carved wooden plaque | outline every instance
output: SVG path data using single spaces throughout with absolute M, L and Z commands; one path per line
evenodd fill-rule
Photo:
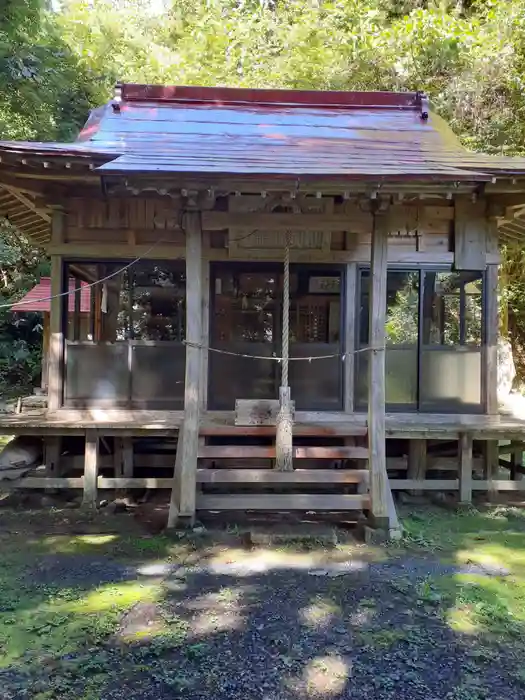
M 294 199 L 271 196 L 265 198 L 258 196 L 230 196 L 229 201 L 229 211 L 236 213 L 254 213 L 254 227 L 229 227 L 229 252 L 250 249 L 283 251 L 289 236 L 291 249 L 298 249 L 319 251 L 330 250 L 331 236 L 330 231 L 274 231 L 257 228 L 257 213 L 269 214 L 274 213 L 277 218 L 279 213 L 316 214 L 332 215 L 334 208 L 334 198 L 326 198 L 302 197 Z

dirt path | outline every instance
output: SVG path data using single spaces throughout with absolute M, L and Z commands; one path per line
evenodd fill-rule
M 249 552 L 236 549 L 205 547 L 200 551 L 192 544 L 183 557 L 142 560 L 90 553 L 40 551 L 20 565 L 20 558 L 11 556 L 12 566 L 20 566 L 17 576 L 22 598 L 0 591 L 1 610 L 5 614 L 14 609 L 13 634 L 24 638 L 25 630 L 49 608 L 39 631 L 41 645 L 27 636 L 26 649 L 0 670 L 0 699 L 5 700 L 39 699 L 122 700 L 196 700 L 295 700 L 317 698 L 440 700 L 521 700 L 525 693 L 522 677 L 516 671 L 520 650 L 477 633 L 458 633 L 449 623 L 451 600 L 440 593 L 439 581 L 462 573 L 454 566 L 441 564 L 435 559 L 404 555 L 382 562 L 370 560 L 364 549 L 323 562 L 323 556 L 268 549 Z M 504 576 L 509 572 L 488 567 L 473 572 L 487 579 Z M 88 616 L 101 628 L 81 627 Z M 75 637 L 75 644 L 62 646 L 63 637 Z M 23 602 L 37 591 L 42 601 Z M 11 642 L 3 642 L 4 653 Z

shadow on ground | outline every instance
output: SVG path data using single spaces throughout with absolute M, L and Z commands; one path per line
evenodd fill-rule
M 32 537 L 26 533 L 4 540 L 0 600 L 1 642 L 0 698 L 110 699 L 123 697 L 140 700 L 177 698 L 293 700 L 316 698 L 374 699 L 521 700 L 525 694 L 525 676 L 521 670 L 524 647 L 525 589 L 525 520 L 519 511 L 492 509 L 482 513 L 457 514 L 437 511 L 406 515 L 407 539 L 400 548 L 375 552 L 362 545 L 304 552 L 292 547 L 249 550 L 237 545 L 185 538 L 143 537 L 123 531 L 114 534 Z

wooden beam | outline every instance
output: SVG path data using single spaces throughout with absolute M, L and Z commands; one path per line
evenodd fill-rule
M 513 449 L 511 453 L 511 460 L 510 467 L 511 479 L 515 481 L 520 481 L 525 471 L 523 468 L 523 447 L 518 444 L 513 445 Z
M 497 351 L 499 327 L 498 308 L 498 267 L 495 265 L 488 265 L 486 270 L 485 279 L 486 287 L 485 292 L 486 314 L 486 345 L 483 360 L 483 373 L 485 377 L 486 397 L 486 412 L 490 415 L 498 415 L 498 409 L 497 385 L 498 381 Z
M 267 229 L 273 231 L 304 231 L 308 230 L 321 231 L 347 230 L 351 224 L 347 215 L 304 214 L 286 213 L 258 213 L 222 212 L 215 211 L 211 212 L 203 212 L 202 223 L 203 229 L 211 231 L 228 229 L 232 227 L 241 228 Z
M 496 493 L 500 491 L 519 491 L 517 492 L 525 491 L 525 481 L 499 480 L 473 480 L 473 490 L 480 491 L 486 491 L 489 493 Z
M 140 244 L 132 246 L 126 243 L 83 243 L 72 242 L 59 245 L 51 244 L 45 248 L 50 255 L 61 255 L 82 258 L 118 258 L 127 259 L 134 258 L 180 260 L 185 258 L 185 248 L 177 245 L 156 245 L 153 249 L 148 245 Z M 333 263 L 345 264 L 353 262 L 360 263 L 368 263 L 370 259 L 368 245 L 356 249 L 327 251 L 294 249 L 290 251 L 290 262 Z M 388 250 L 388 261 L 394 263 L 419 264 L 453 264 L 455 255 L 450 252 L 418 251 L 407 250 L 403 247 L 390 246 Z M 203 251 L 203 260 L 257 260 L 282 262 L 282 251 L 273 249 L 247 249 L 236 255 L 232 255 L 226 248 L 211 248 Z M 497 264 L 500 260 L 499 252 L 488 255 L 487 262 Z
M 101 259 L 114 257 L 127 259 L 139 257 L 149 259 L 158 259 L 179 260 L 185 258 L 186 250 L 185 246 L 161 244 L 157 245 L 149 244 L 142 244 L 130 245 L 124 242 L 116 243 L 78 242 L 67 242 L 59 244 L 51 243 L 47 248 L 49 254 L 57 254 L 82 258 L 92 258 Z M 227 259 L 227 251 L 223 250 L 222 259 Z M 112 232 L 108 230 L 108 238 Z M 160 236 L 160 232 L 156 230 L 156 234 Z
M 387 490 L 390 490 L 386 466 L 385 401 L 385 333 L 386 311 L 387 257 L 387 235 L 388 217 L 384 214 L 376 213 L 373 225 L 371 259 L 369 317 L 369 343 L 371 348 L 369 358 L 368 405 L 368 414 L 370 462 L 370 486 L 371 508 L 374 524 L 379 527 L 389 531 L 391 523 Z
M 360 483 L 368 477 L 368 470 L 296 469 L 290 472 L 278 471 L 274 469 L 198 469 L 197 480 L 201 484 L 242 484 L 246 486 L 261 484 L 329 484 L 347 484 Z
M 134 458 L 133 441 L 131 437 L 122 437 L 122 451 L 123 473 L 124 477 L 129 478 L 133 477 L 134 467 Z
M 459 488 L 459 480 L 455 479 L 390 479 L 390 486 L 392 490 L 428 491 L 426 490 L 439 491 L 443 491 L 447 490 L 454 491 Z
M 62 439 L 58 436 L 49 436 L 44 439 L 44 463 L 46 467 L 46 473 L 51 476 L 60 476 L 60 470 L 61 466 L 60 461 Z
M 63 387 L 64 367 L 63 363 L 64 355 L 63 320 L 63 311 L 64 307 L 62 293 L 64 288 L 63 273 L 63 261 L 61 256 L 54 254 L 51 258 L 51 294 L 53 298 L 50 301 L 48 372 L 48 412 L 55 411 L 61 407 L 63 396 Z M 64 219 L 62 213 L 57 211 L 53 213 L 52 234 L 55 239 L 60 239 L 63 234 Z
M 482 200 L 474 202 L 467 198 L 457 197 L 455 204 L 455 268 L 459 270 L 484 270 L 487 263 L 487 236 L 488 220 L 486 214 L 486 201 Z
M 368 496 L 359 494 L 239 494 L 228 495 L 201 494 L 197 500 L 197 509 L 202 510 L 250 510 L 283 511 L 293 510 L 306 511 L 331 511 L 360 510 L 368 507 L 370 500 Z
M 494 478 L 497 474 L 499 467 L 498 440 L 487 440 L 484 444 L 484 474 L 487 485 L 488 495 L 490 501 L 496 494 L 498 489 L 497 489 L 496 484 L 497 480 Z
M 198 454 L 199 458 L 214 459 L 270 459 L 276 457 L 276 446 L 225 445 L 221 446 L 208 445 L 200 448 Z M 352 446 L 347 447 L 339 446 L 297 446 L 293 448 L 293 459 L 351 459 L 364 460 L 368 459 L 369 453 L 368 448 Z
M 473 470 L 472 451 L 472 436 L 466 433 L 462 433 L 460 439 L 460 454 L 459 477 L 459 486 L 460 490 L 459 499 L 460 503 L 469 504 L 472 502 L 472 475 Z
M 427 465 L 427 441 L 423 439 L 417 440 L 409 440 L 409 448 L 407 472 L 407 476 L 409 479 L 424 480 L 426 475 Z M 413 495 L 418 495 L 415 491 Z
M 8 184 L 2 179 L 1 186 L 5 189 L 29 209 L 36 214 L 43 220 L 50 223 L 52 218 L 49 212 L 38 207 L 29 197 L 16 187 Z
M 86 431 L 85 446 L 85 458 L 83 488 L 83 497 L 82 506 L 91 509 L 96 509 L 97 505 L 97 484 L 99 464 L 99 440 L 97 432 L 93 430 Z
M 175 527 L 179 517 L 185 517 L 193 520 L 195 513 L 196 481 L 201 395 L 199 389 L 202 367 L 200 345 L 202 340 L 202 239 L 201 216 L 200 212 L 190 211 L 185 214 L 186 248 L 186 343 L 186 349 L 184 409 L 184 418 L 178 441 L 174 479 L 168 522 L 168 528 Z
M 357 292 L 358 271 L 357 264 L 353 263 L 346 264 L 345 277 L 344 310 L 344 329 L 343 333 L 344 345 L 344 355 L 345 355 L 343 367 L 344 379 L 344 409 L 346 413 L 354 413 L 354 388 L 355 372 L 356 326 Z

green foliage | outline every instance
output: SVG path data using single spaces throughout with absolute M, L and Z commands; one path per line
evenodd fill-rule
M 393 90 L 422 89 L 428 92 L 438 113 L 448 121 L 467 147 L 491 153 L 517 154 L 525 152 L 525 0 L 65 0 L 53 4 L 44 0 L 3 0 L 0 11 L 0 139 L 66 139 L 72 137 L 86 118 L 89 107 L 106 101 L 116 81 L 320 89 Z M 515 351 L 525 345 L 525 281 L 521 250 L 507 251 L 508 282 L 505 291 L 516 319 L 512 329 Z

